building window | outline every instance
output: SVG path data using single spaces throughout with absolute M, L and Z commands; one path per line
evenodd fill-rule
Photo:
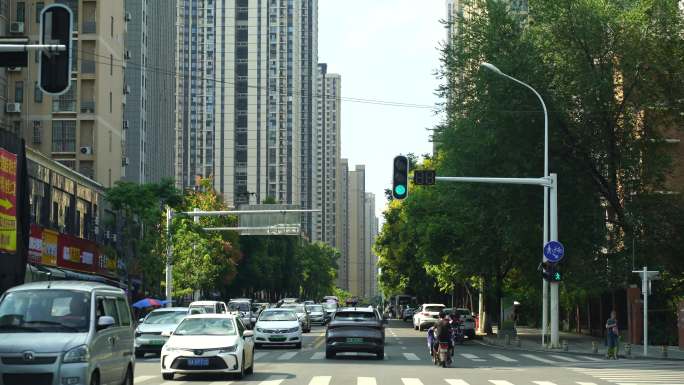
M 39 82 L 35 82 L 34 93 L 34 101 L 37 103 L 42 103 L 43 101 L 43 93 L 39 86 Z
M 113 15 L 110 19 L 110 36 L 113 37 L 114 29 L 114 19 Z
M 18 1 L 16 4 L 16 21 L 19 22 L 25 22 L 25 2 L 23 1 Z
M 56 120 L 52 122 L 52 152 L 75 152 L 75 142 L 76 120 Z
M 24 82 L 22 81 L 16 81 L 15 84 L 15 102 L 20 103 L 24 102 L 23 101 L 23 90 Z
M 43 1 L 39 1 L 37 2 L 36 3 L 36 14 L 35 19 L 36 23 L 40 23 L 40 16 L 42 11 L 44 7 L 44 3 Z

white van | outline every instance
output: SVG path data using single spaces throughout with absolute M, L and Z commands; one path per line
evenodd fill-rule
M 134 377 L 134 328 L 127 299 L 123 290 L 102 283 L 74 281 L 45 281 L 21 285 L 8 290 L 0 299 L 0 371 L 3 385 L 34 385 L 75 384 L 104 385 L 117 384 L 132 385 Z

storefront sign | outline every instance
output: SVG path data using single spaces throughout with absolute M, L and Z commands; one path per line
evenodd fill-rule
M 17 229 L 16 202 L 17 155 L 10 152 L 4 149 L 0 148 L 0 251 L 12 253 L 16 252 Z

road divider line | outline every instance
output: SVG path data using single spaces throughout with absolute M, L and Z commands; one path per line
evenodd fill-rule
M 139 383 L 148 381 L 156 377 L 157 376 L 138 376 L 136 377 L 135 378 L 135 383 Z
M 550 364 L 558 364 L 558 362 L 539 357 L 531 354 L 522 354 L 521 356 L 540 362 Z
M 313 347 L 316 349 L 320 348 L 325 342 L 325 337 L 323 334 L 322 336 L 316 337 L 316 341 L 314 342 Z
M 410 361 L 418 361 L 421 359 L 414 353 L 402 353 L 405 358 Z
M 330 376 L 314 376 L 309 383 L 309 385 L 329 385 L 332 377 Z
M 254 360 L 259 359 L 269 354 L 269 352 L 265 352 L 261 351 L 263 352 L 258 352 L 254 353 Z
M 487 360 L 478 357 L 478 356 L 473 354 L 467 353 L 461 353 L 460 355 L 465 358 L 477 362 L 484 362 Z
M 416 378 L 401 378 L 402 381 L 404 385 L 424 385 L 422 381 L 420 379 Z
M 579 362 L 581 361 L 574 358 L 560 355 L 551 355 L 551 357 L 561 360 L 571 362 Z
M 490 356 L 506 362 L 517 362 L 517 360 L 506 356 L 501 354 L 490 354 Z
M 295 351 L 293 352 L 287 352 L 280 355 L 277 359 L 278 360 L 288 360 L 292 358 L 299 353 Z
M 580 358 L 585 359 L 591 361 L 598 361 L 603 362 L 604 360 L 600 358 L 588 356 L 579 356 Z
M 377 385 L 377 382 L 375 378 L 373 377 L 358 377 L 357 380 L 357 385 Z
M 324 352 L 315 352 L 311 358 L 309 359 L 314 360 L 320 360 L 326 357 Z

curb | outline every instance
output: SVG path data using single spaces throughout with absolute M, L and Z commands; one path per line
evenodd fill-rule
M 551 352 L 570 355 L 594 356 L 592 357 L 602 358 L 606 356 L 603 354 L 578 352 L 576 351 L 564 351 L 561 349 L 544 349 L 524 347 L 519 347 L 493 344 L 485 341 L 485 337 L 479 340 L 475 340 L 472 342 L 485 346 L 510 351 L 536 352 L 539 353 L 547 353 Z M 651 360 L 680 362 L 684 361 L 684 358 L 664 357 L 646 357 L 635 355 L 631 357 L 627 357 L 624 355 L 619 355 L 619 358 L 633 360 Z

